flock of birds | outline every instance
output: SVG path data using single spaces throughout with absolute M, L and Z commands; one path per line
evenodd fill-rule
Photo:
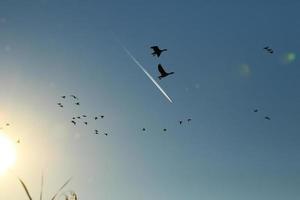
M 82 115 L 73 116 L 70 121 L 74 126 L 76 126 L 80 123 L 81 123 L 86 126 L 90 123 L 89 119 L 91 119 L 95 121 L 99 119 L 104 119 L 104 115 L 90 116 L 84 115 L 86 114 L 80 114 Z M 60 99 L 67 99 L 67 97 L 69 97 L 74 100 L 73 104 L 77 106 L 80 106 L 79 98 L 77 96 L 73 95 L 69 95 L 69 96 L 64 95 L 60 97 L 62 98 Z M 100 133 L 106 136 L 110 135 L 106 132 L 101 132 L 97 129 L 94 129 L 93 132 L 98 135 Z M 64 104 L 62 102 L 58 102 L 57 104 L 60 108 L 64 108 Z
M 88 119 L 93 119 L 91 120 L 95 121 L 99 119 L 104 119 L 105 116 L 104 115 L 94 116 L 91 117 L 83 114 L 81 115 L 73 116 L 70 121 L 73 125 L 73 126 L 77 126 L 80 122 L 81 123 L 86 126 L 88 126 L 89 122 Z M 72 104 L 79 106 L 80 105 L 79 98 L 74 95 L 70 95 L 68 96 L 72 98 L 77 101 L 76 102 Z M 109 132 L 100 132 L 99 129 L 95 129 L 94 128 L 93 133 L 97 135 L 100 133 L 101 133 L 106 136 L 110 135 L 107 133 Z M 64 108 L 65 103 L 63 104 L 62 102 L 58 102 L 57 104 L 59 108 Z M 193 119 L 190 118 L 186 119 L 186 122 L 191 122 L 192 120 Z M 180 125 L 184 123 L 184 120 L 180 120 L 179 123 Z M 60 97 L 63 99 L 65 99 L 68 97 L 65 95 Z M 145 127 L 141 129 L 144 132 L 148 131 L 147 130 Z M 163 132 L 166 132 L 167 130 L 166 128 L 162 128 Z
M 89 123 L 88 119 L 93 119 L 91 120 L 96 121 L 99 119 L 104 119 L 104 115 L 93 116 L 91 117 L 84 114 L 80 115 L 71 117 L 73 118 L 69 121 L 75 126 L 76 126 L 80 123 L 85 124 L 83 125 L 88 126 Z M 168 76 L 172 74 L 174 74 L 174 72 L 166 72 L 162 65 L 158 63 L 158 70 L 160 74 L 160 76 L 158 76 L 159 80 Z M 64 95 L 60 97 L 62 98 L 61 99 L 65 100 L 69 98 L 73 99 L 73 104 L 77 106 L 80 106 L 80 102 L 78 97 L 74 95 Z M 160 57 L 160 55 L 164 52 L 168 50 L 166 49 L 160 49 L 159 46 L 151 46 L 153 47 L 149 47 L 153 50 L 152 55 L 155 56 Z M 101 131 L 101 132 L 97 129 L 93 129 L 93 133 L 97 135 L 101 133 L 102 134 L 106 136 L 110 135 L 109 134 L 108 132 Z M 269 53 L 272 54 L 274 53 L 274 50 L 267 46 L 263 48 L 263 49 Z M 193 119 L 189 118 L 185 120 L 181 120 L 178 122 L 181 126 L 185 121 L 189 123 Z M 58 102 L 57 104 L 60 108 L 64 108 L 64 104 L 62 102 Z M 267 120 L 271 120 L 271 117 L 265 115 L 264 119 Z M 254 114 L 259 112 L 258 108 L 253 110 Z M 144 127 L 140 130 L 142 130 L 142 132 L 146 132 L 148 130 Z M 5 123 L 5 127 L 9 127 L 11 123 Z M 163 132 L 166 132 L 167 130 L 166 128 L 162 128 Z M 18 139 L 17 141 L 18 145 L 20 143 L 20 139 Z M 0 130 L 3 129 L 3 126 L 0 126 Z
M 83 114 L 78 116 L 73 116 L 69 123 L 71 123 L 75 126 L 76 126 L 80 123 L 81 123 L 87 127 L 89 123 L 88 119 L 93 119 L 91 120 L 95 121 L 99 119 L 104 119 L 104 115 L 94 116 L 91 117 Z M 160 74 L 160 76 L 158 76 L 159 81 L 160 80 L 172 74 L 174 74 L 174 72 L 166 72 L 166 71 L 161 64 L 158 64 L 158 70 Z M 153 56 L 157 56 L 157 58 L 159 58 L 163 52 L 167 51 L 167 49 L 162 49 L 161 50 L 159 46 L 153 46 L 149 47 L 153 50 L 152 54 Z M 65 96 L 61 96 L 61 99 L 65 99 L 69 97 L 70 98 L 74 100 L 73 104 L 77 106 L 80 106 L 80 102 L 78 97 L 74 95 L 68 95 L 70 96 L 63 95 Z M 93 133 L 97 135 L 101 133 L 106 136 L 110 135 L 106 132 L 101 132 L 97 129 L 93 129 Z M 179 120 L 178 124 L 182 125 L 185 122 L 190 123 L 193 119 L 189 118 L 185 120 Z M 268 53 L 272 54 L 275 52 L 270 47 L 266 46 L 266 47 L 262 48 L 268 52 Z M 57 104 L 60 108 L 64 108 L 64 104 L 62 102 L 58 102 Z M 264 119 L 267 120 L 271 120 L 270 116 L 265 116 Z M 254 114 L 259 112 L 258 108 L 253 110 Z M 148 130 L 144 127 L 140 129 L 143 131 L 141 132 L 145 132 Z M 167 128 L 163 128 L 162 131 L 165 132 L 167 131 Z

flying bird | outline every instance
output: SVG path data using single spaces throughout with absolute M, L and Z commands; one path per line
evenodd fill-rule
M 142 128 L 142 131 L 146 131 L 146 129 L 144 128 Z
M 94 120 L 97 120 L 98 118 L 99 117 L 94 117 Z
M 272 49 L 267 46 L 263 48 L 265 49 L 263 50 L 265 50 L 272 54 L 274 53 L 273 49 Z
M 253 112 L 256 112 L 254 113 L 258 112 L 258 109 L 254 109 Z
M 79 106 L 80 104 L 80 102 L 76 102 L 75 104 Z
M 71 122 L 72 123 L 75 125 L 76 125 L 76 123 L 73 119 Z
M 70 97 L 72 97 L 74 99 L 78 100 L 78 98 L 74 95 L 70 95 Z
M 99 134 L 98 130 L 95 130 L 95 134 Z
M 65 99 L 67 97 L 65 96 L 61 96 L 61 98 Z
M 71 118 L 74 120 L 77 118 L 73 117 Z
M 20 139 L 19 139 L 15 142 L 18 144 L 20 144 Z
M 100 116 L 103 120 L 104 116 L 103 115 Z
M 85 125 L 88 125 L 88 122 L 84 122 Z
M 6 126 L 10 126 L 10 124 L 8 123 L 6 123 Z
M 81 117 L 79 116 L 76 118 L 81 119 Z
M 105 136 L 108 136 L 108 133 L 104 133 Z
M 167 73 L 164 69 L 161 64 L 158 64 L 158 71 L 159 71 L 161 75 L 158 77 L 160 81 L 162 78 L 169 76 L 168 75 L 174 74 L 174 72 Z
M 188 121 L 189 122 L 193 119 L 190 118 L 186 120 Z
M 264 118 L 267 120 L 271 120 L 271 118 L 267 116 Z
M 167 51 L 167 49 L 161 49 L 157 46 L 154 46 L 150 47 L 153 51 L 152 55 L 154 56 L 157 55 L 155 56 L 160 57 L 161 53 L 165 51 Z
M 123 49 L 127 54 L 133 61 L 147 76 L 159 90 L 167 99 L 170 103 L 173 103 L 172 99 L 167 95 L 167 94 L 156 81 L 148 72 L 143 66 L 131 53 L 120 41 L 118 41 L 122 47 Z
M 57 103 L 58 106 L 62 108 L 63 107 L 62 103 Z
M 168 130 L 165 128 L 162 130 L 165 132 Z
M 82 115 L 82 117 L 88 117 L 86 115 Z
M 182 124 L 184 122 L 180 120 L 179 123 L 180 124 Z

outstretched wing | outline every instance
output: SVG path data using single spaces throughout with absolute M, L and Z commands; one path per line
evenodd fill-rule
M 167 74 L 165 70 L 163 68 L 161 64 L 158 64 L 158 70 L 162 76 L 166 75 Z
M 157 46 L 153 46 L 149 48 L 154 49 L 152 50 L 156 52 L 160 51 L 159 47 Z

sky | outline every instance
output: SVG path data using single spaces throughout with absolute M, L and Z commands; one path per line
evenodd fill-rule
M 0 124 L 10 122 L 11 126 L 3 130 L 12 140 L 21 139 L 21 143 L 17 146 L 17 162 L 8 173 L 0 177 L 0 199 L 19 200 L 27 197 L 16 177 L 22 177 L 35 199 L 39 196 L 41 173 L 45 176 L 45 197 L 49 198 L 69 177 L 74 177 L 65 190 L 75 190 L 80 199 L 135 200 L 178 200 L 182 199 L 197 200 L 267 200 L 300 199 L 300 138 L 299 134 L 300 106 L 299 78 L 300 34 L 300 2 L 295 0 L 285 1 L 245 1 L 229 0 L 225 1 L 207 0 L 188 1 L 154 0 L 150 1 L 126 0 L 99 1 L 59 0 L 1 0 L 0 8 Z M 167 70 L 176 73 L 158 82 L 175 102 L 170 103 L 124 51 L 114 37 L 117 37 L 154 78 L 158 81 L 157 63 L 161 63 Z M 105 115 L 104 120 L 92 121 L 87 128 L 82 125 L 74 127 L 70 122 L 71 117 L 78 114 Z M 57 106 L 57 102 L 63 101 L 59 96 L 74 94 L 80 98 L 81 105 L 76 107 L 71 99 L 65 99 L 63 110 Z M 158 58 L 152 56 L 150 47 L 154 45 L 169 49 Z M 109 133 L 108 137 L 92 134 L 95 128 Z M 270 54 L 262 49 L 266 46 L 272 48 L 275 54 Z M 190 123 L 185 122 L 186 118 L 193 118 Z M 271 117 L 270 121 L 264 119 L 265 115 Z M 180 126 L 178 120 L 185 120 Z M 252 109 L 260 109 L 256 114 Z M 142 132 L 144 126 L 148 131 Z

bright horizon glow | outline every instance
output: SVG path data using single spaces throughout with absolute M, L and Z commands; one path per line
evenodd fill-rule
M 11 167 L 15 164 L 16 160 L 16 152 L 14 144 L 12 142 L 5 134 L 1 133 L 0 134 L 0 175 L 2 175 Z

